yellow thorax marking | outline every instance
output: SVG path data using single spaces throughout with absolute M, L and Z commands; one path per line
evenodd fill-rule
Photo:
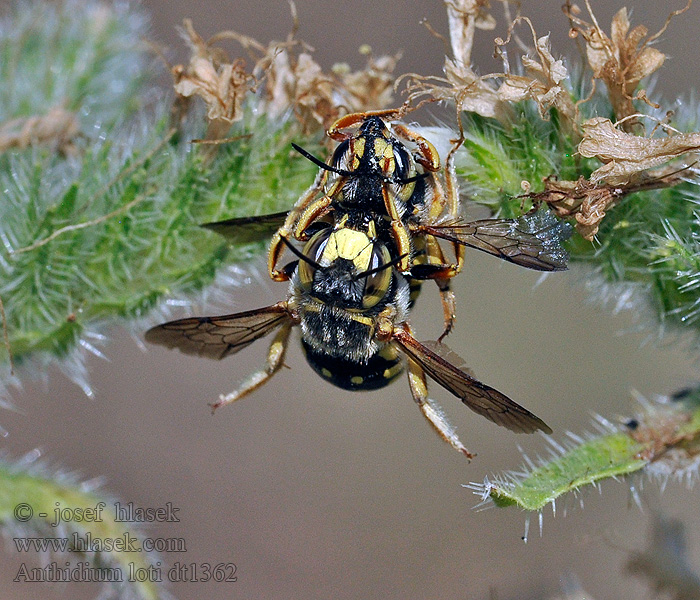
M 373 220 L 368 223 L 368 232 L 367 234 L 369 238 L 373 240 L 376 239 L 377 234 L 375 222 Z

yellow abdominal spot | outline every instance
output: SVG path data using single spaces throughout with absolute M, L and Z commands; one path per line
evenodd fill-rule
M 384 379 L 392 379 L 403 369 L 403 365 L 399 362 L 391 367 L 384 370 L 383 375 Z
M 388 361 L 396 360 L 399 353 L 397 348 L 390 344 L 383 347 L 378 354 L 381 357 Z

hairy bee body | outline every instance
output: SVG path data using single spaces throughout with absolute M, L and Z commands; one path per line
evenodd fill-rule
M 568 229 L 548 213 L 538 212 L 515 219 L 489 219 L 464 223 L 458 216 L 459 193 L 451 158 L 462 140 L 456 140 L 440 179 L 440 159 L 433 144 L 404 125 L 386 125 L 404 113 L 399 110 L 347 115 L 332 125 L 327 134 L 340 143 L 327 164 L 297 146 L 293 146 L 322 169 L 315 183 L 289 212 L 208 223 L 206 227 L 242 243 L 272 235 L 267 264 L 273 281 L 290 281 L 286 300 L 254 310 L 213 317 L 193 317 L 161 324 L 146 332 L 147 341 L 205 357 L 222 359 L 275 331 L 264 367 L 244 379 L 234 391 L 221 397 L 212 407 L 227 405 L 255 391 L 283 367 L 291 329 L 298 325 L 306 361 L 323 379 L 340 388 L 356 391 L 382 388 L 406 370 L 412 398 L 439 436 L 467 457 L 473 456 L 459 439 L 441 409 L 428 397 L 428 376 L 457 397 L 473 411 L 517 433 L 552 432 L 543 421 L 501 393 L 464 372 L 461 359 L 441 342 L 451 329 L 456 314 L 449 280 L 462 270 L 464 247 L 473 247 L 519 265 L 538 270 L 565 269 L 567 256 L 560 244 Z M 441 297 L 445 327 L 437 342 L 421 342 L 414 338 L 407 318 L 425 279 L 436 281 Z M 452 245 L 454 260 L 447 260 L 437 239 Z M 298 259 L 277 268 L 286 247 Z
M 366 232 L 346 227 L 319 231 L 306 245 L 304 253 L 320 267 L 316 268 L 301 260 L 290 282 L 290 304 L 296 306 L 306 358 L 313 368 L 331 383 L 347 389 L 373 389 L 384 386 L 402 370 L 395 368 L 400 361 L 396 353 L 383 352 L 388 344 L 377 337 L 377 320 L 380 315 L 390 316 L 394 322 L 403 322 L 407 319 L 410 305 L 410 284 L 390 265 L 390 255 L 383 243 L 369 237 Z M 392 373 L 390 378 L 381 375 L 388 370 Z M 373 274 L 359 277 L 370 270 L 376 270 Z
M 313 347 L 302 336 L 302 346 L 307 361 L 311 368 L 326 381 L 339 388 L 351 391 L 370 391 L 385 387 L 397 378 L 404 370 L 404 361 L 400 353 L 391 345 L 385 343 L 364 362 L 338 357 L 333 357 Z
M 341 180 L 331 178 L 326 190 L 332 195 L 334 205 L 342 212 L 361 211 L 376 218 L 380 215 L 387 217 L 385 194 L 389 194 L 400 217 L 406 219 L 423 207 L 426 203 L 426 181 L 422 178 L 404 183 L 418 174 L 415 160 L 404 143 L 391 133 L 384 121 L 377 116 L 370 116 L 360 126 L 357 135 L 341 142 L 334 152 L 331 163 L 335 168 L 351 174 L 350 176 L 341 176 Z

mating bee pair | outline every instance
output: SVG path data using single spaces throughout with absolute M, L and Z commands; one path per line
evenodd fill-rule
M 452 160 L 461 140 L 457 141 L 447 157 L 441 180 L 439 155 L 431 143 L 403 124 L 389 124 L 402 114 L 398 110 L 351 114 L 336 121 L 327 134 L 340 143 L 327 164 L 295 145 L 296 149 L 321 168 L 315 182 L 289 212 L 222 221 L 204 226 L 238 240 L 272 235 L 267 264 L 273 281 L 291 280 L 287 300 L 261 309 L 217 317 L 195 317 L 162 324 L 146 332 L 147 341 L 179 349 L 186 353 L 220 359 L 234 353 L 277 329 L 264 368 L 245 379 L 234 392 L 220 397 L 214 408 L 236 401 L 266 383 L 283 365 L 291 328 L 299 324 L 307 361 L 325 380 L 345 389 L 366 390 L 382 387 L 400 375 L 406 363 L 411 392 L 421 411 L 440 436 L 467 457 L 473 456 L 462 444 L 440 408 L 428 397 L 426 375 L 432 378 L 476 412 L 516 432 L 552 431 L 543 421 L 496 390 L 466 374 L 457 363 L 460 359 L 441 342 L 418 342 L 406 320 L 422 280 L 433 279 L 439 285 L 445 324 L 440 340 L 452 329 L 455 301 L 449 282 L 463 267 L 465 246 L 473 247 L 529 268 L 547 271 L 565 269 L 567 257 L 559 242 L 568 235 L 568 228 L 547 212 L 536 212 L 517 219 L 491 219 L 464 223 L 459 218 L 459 194 Z M 455 259 L 448 263 L 437 238 L 450 242 Z M 297 259 L 279 268 L 285 249 L 289 249 Z M 303 243 L 301 251 L 293 243 Z

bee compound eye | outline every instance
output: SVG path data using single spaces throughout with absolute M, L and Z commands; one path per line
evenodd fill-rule
M 333 167 L 341 169 L 347 169 L 350 155 L 350 148 L 349 141 L 345 140 L 336 148 L 334 152 L 330 163 Z
M 304 247 L 302 253 L 314 263 L 318 264 L 320 262 L 332 230 L 329 227 L 314 234 Z M 298 273 L 301 284 L 305 289 L 309 290 L 312 288 L 316 266 L 304 260 L 299 260 Z
M 383 244 L 374 244 L 372 251 L 372 256 L 370 264 L 369 271 L 379 269 L 365 277 L 365 284 L 362 303 L 363 308 L 367 309 L 373 307 L 383 299 L 389 290 L 392 278 L 392 267 L 388 266 L 382 269 L 381 267 L 389 264 L 391 260 L 388 249 Z
M 413 168 L 412 159 L 404 146 L 399 143 L 393 144 L 393 152 L 395 164 L 395 171 L 394 175 L 396 179 L 405 179 L 414 174 L 415 169 Z

